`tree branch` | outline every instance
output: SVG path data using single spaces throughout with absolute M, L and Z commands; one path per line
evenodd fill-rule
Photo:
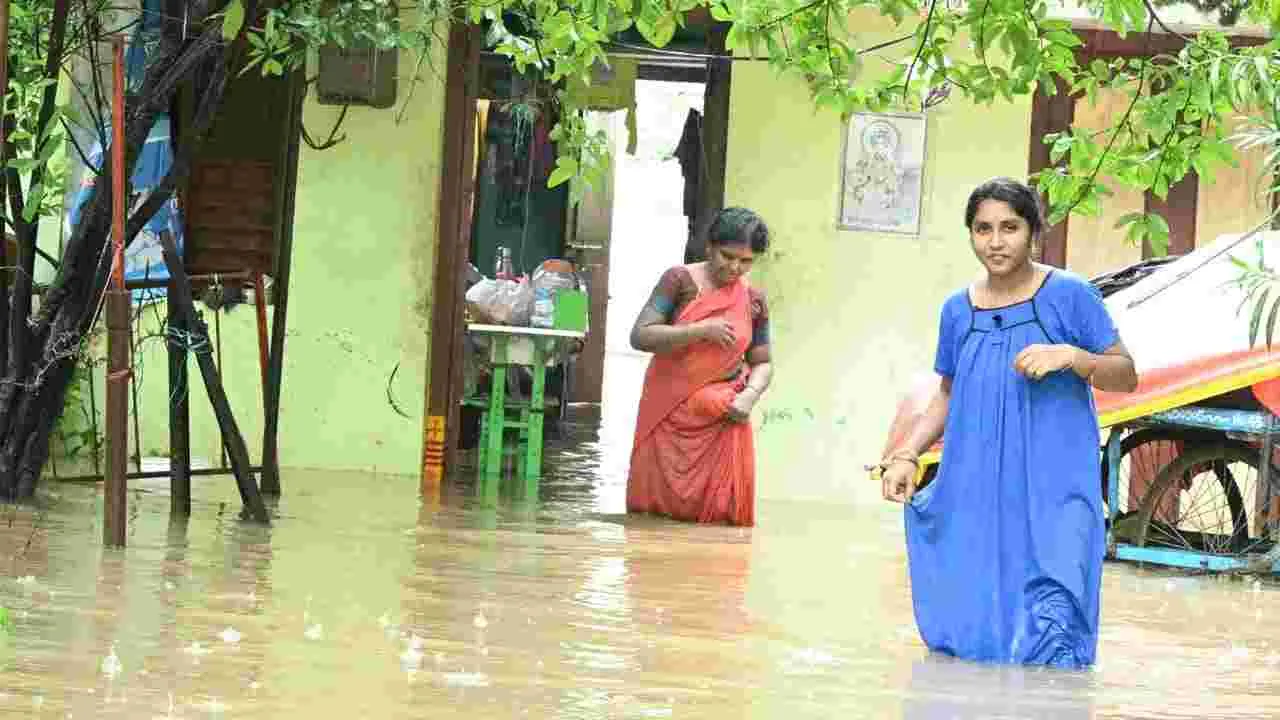
M 1064 214 L 1068 216 L 1084 201 L 1089 189 L 1095 184 L 1106 159 L 1116 143 L 1121 133 L 1129 123 L 1132 114 L 1137 104 L 1141 98 L 1150 64 L 1149 60 L 1144 63 L 1138 79 L 1139 84 L 1133 99 L 1129 104 L 1125 112 L 1110 138 L 1106 147 L 1099 157 L 1086 184 L 1081 188 L 1076 198 Z M 1151 32 L 1154 22 L 1154 16 L 1150 17 L 1146 31 L 1145 50 L 1149 52 L 1151 41 Z
M 761 25 L 760 30 L 766 30 L 778 25 L 795 16 L 814 9 L 821 5 L 828 4 L 832 0 L 813 0 L 813 1 L 793 9 Z
M 1156 8 L 1151 0 L 1143 0 L 1148 11 L 1150 18 L 1154 19 L 1155 23 L 1166 32 L 1179 38 L 1187 42 L 1191 42 L 1191 38 L 1176 31 L 1168 25 L 1160 18 Z M 1150 33 L 1150 25 L 1148 31 Z
M 938 0 L 930 0 L 929 10 L 926 17 L 923 35 L 920 39 L 916 54 L 911 64 L 908 69 L 903 86 L 903 100 L 906 101 L 910 90 L 911 79 L 917 64 L 923 55 L 924 49 L 927 44 L 931 30 L 932 23 Z

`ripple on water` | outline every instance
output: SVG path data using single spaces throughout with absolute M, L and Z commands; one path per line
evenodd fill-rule
M 275 524 L 267 530 L 238 523 L 234 487 L 227 478 L 196 478 L 193 514 L 186 524 L 170 525 L 163 483 L 129 497 L 133 515 L 127 550 L 101 551 L 95 487 L 63 485 L 39 509 L 13 508 L 0 526 L 0 556 L 9 560 L 0 600 L 11 620 L 0 647 L 4 679 L 0 712 L 24 717 L 185 718 L 201 717 L 434 718 L 817 718 L 848 717 L 1269 718 L 1280 714 L 1280 613 L 1271 612 L 1277 586 L 1263 581 L 1226 582 L 1108 565 L 1105 575 L 1100 665 L 1088 673 L 1065 673 L 980 667 L 928 657 L 914 632 L 899 519 L 891 509 L 820 503 L 760 501 L 756 529 L 693 526 L 622 514 L 621 449 L 603 446 L 593 426 L 572 427 L 569 439 L 588 441 L 569 455 L 548 454 L 551 471 L 532 500 L 514 483 L 489 501 L 469 482 L 452 483 L 436 502 L 417 503 L 417 479 L 354 473 L 289 471 Z

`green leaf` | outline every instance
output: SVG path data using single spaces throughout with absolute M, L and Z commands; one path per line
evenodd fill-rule
M 1124 227 L 1124 226 L 1143 221 L 1146 216 L 1144 212 L 1133 212 L 1124 215 L 1116 222 L 1114 229 L 1118 230 Z
M 1266 307 L 1266 303 L 1271 291 L 1270 288 L 1264 291 L 1254 307 L 1250 324 L 1249 337 L 1250 346 L 1255 344 L 1259 334 L 1261 319 Z
M 1049 41 L 1067 47 L 1077 47 L 1083 45 L 1083 41 L 1074 32 L 1066 31 L 1051 31 L 1045 34 L 1045 38 Z
M 557 161 L 557 166 L 548 179 L 547 187 L 551 188 L 556 187 L 573 178 L 578 174 L 579 165 L 575 159 L 561 156 Z
M 237 36 L 244 25 L 245 11 L 243 0 L 230 0 L 224 15 L 222 29 L 222 35 L 224 40 L 229 42 Z
M 1166 219 L 1157 213 L 1151 213 L 1146 217 L 1147 231 L 1146 238 L 1154 257 L 1164 257 L 1168 253 L 1170 229 Z
M 24 221 L 30 223 L 35 218 L 41 207 L 44 199 L 45 191 L 43 184 L 38 184 L 30 189 L 22 214 Z
M 654 20 L 651 26 L 643 25 L 638 21 L 637 25 L 647 41 L 659 48 L 665 47 L 672 39 L 677 29 L 677 24 L 674 14 L 666 13 Z
M 1280 315 L 1280 296 L 1278 296 L 1273 303 L 1267 322 L 1266 333 L 1266 346 L 1269 351 L 1273 346 L 1274 332 L 1276 328 L 1277 320 Z
M 710 6 L 710 13 L 715 20 L 719 22 L 731 22 L 734 18 L 732 13 L 727 6 L 720 3 L 716 3 Z

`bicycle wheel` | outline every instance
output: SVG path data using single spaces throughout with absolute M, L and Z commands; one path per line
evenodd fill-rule
M 1221 439 L 1221 435 L 1194 431 L 1183 431 L 1161 428 L 1147 428 L 1128 433 L 1121 441 L 1118 479 L 1120 504 L 1119 513 L 1122 517 L 1136 515 L 1143 497 L 1160 471 L 1182 452 L 1189 444 L 1214 442 Z M 1101 455 L 1101 485 L 1102 499 L 1109 521 L 1116 514 L 1110 507 L 1110 468 L 1104 444 Z M 1155 515 L 1158 519 L 1168 518 L 1170 508 L 1157 508 Z
M 1224 556 L 1241 556 L 1260 551 L 1260 546 L 1267 541 L 1264 528 L 1251 532 L 1244 496 L 1255 494 L 1260 478 L 1261 452 L 1246 443 L 1219 438 L 1215 443 L 1190 445 L 1159 472 L 1143 497 L 1134 530 L 1134 544 L 1143 547 L 1163 547 Z M 1272 472 L 1279 472 L 1273 464 Z

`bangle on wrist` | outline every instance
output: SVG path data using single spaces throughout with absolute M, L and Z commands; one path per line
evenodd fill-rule
M 918 469 L 921 466 L 918 458 L 914 453 L 910 453 L 907 451 L 899 451 L 890 455 L 886 464 L 891 464 L 897 462 L 905 462 L 914 466 Z

